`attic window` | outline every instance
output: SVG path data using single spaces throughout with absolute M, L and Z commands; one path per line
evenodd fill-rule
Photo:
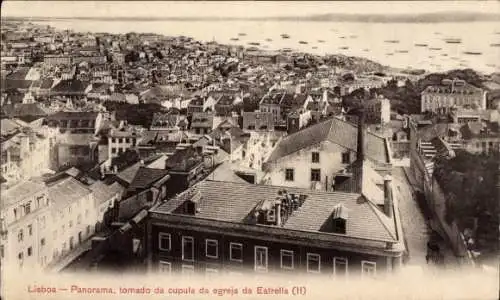
M 346 222 L 348 218 L 348 216 L 347 209 L 341 204 L 335 207 L 332 214 L 333 228 L 333 232 L 336 233 L 345 234 L 346 232 Z

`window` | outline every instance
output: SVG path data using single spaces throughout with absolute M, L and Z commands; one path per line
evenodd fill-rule
M 206 257 L 211 258 L 218 258 L 218 241 L 216 240 L 206 239 L 205 247 Z
M 307 253 L 307 272 L 312 273 L 320 273 L 320 264 L 321 266 L 320 260 L 320 256 L 319 254 Z
M 312 163 L 318 163 L 320 162 L 320 158 L 319 154 L 320 156 L 319 152 L 312 152 Z
M 4 253 L 5 249 L 4 251 L 4 246 L 2 245 L 0 245 L 0 258 L 4 258 L 4 254 L 5 255 Z
M 27 255 L 30 256 L 32 255 L 32 247 L 28 247 L 27 251 Z
M 170 262 L 160 261 L 159 262 L 159 266 L 158 268 L 159 272 L 164 273 L 170 273 L 171 271 L 171 264 Z
M 111 138 L 111 142 L 114 143 L 116 142 L 116 139 L 115 138 Z
M 33 234 L 33 227 L 31 223 L 29 226 L 28 224 L 28 232 L 29 236 L 32 236 Z
M 25 214 L 29 214 L 31 210 L 31 202 L 27 202 L 29 203 L 26 203 L 24 207 L 25 209 Z
M 171 249 L 171 235 L 167 233 L 160 233 L 159 236 L 159 249 L 165 251 L 170 251 Z
M 18 255 L 19 260 L 23 260 L 23 252 L 20 252 Z
M 89 224 L 86 228 L 86 234 L 89 235 L 90 233 L 90 226 Z
M 112 147 L 111 149 L 111 153 L 114 154 L 116 154 L 116 148 Z
M 281 250 L 281 268 L 284 269 L 293 269 L 294 267 L 294 252 L 289 250 Z
M 347 258 L 339 257 L 334 257 L 333 268 L 333 272 L 334 276 L 346 276 L 347 274 L 347 270 L 348 262 Z
M 350 153 L 348 152 L 343 152 L 342 155 L 342 163 L 345 164 L 349 164 L 350 162 Z
M 294 181 L 294 169 L 286 169 L 285 172 L 285 180 L 288 181 Z
M 268 260 L 268 251 L 267 247 L 257 246 L 255 246 L 254 250 L 255 262 L 254 267 L 256 271 L 262 271 L 267 272 Z
M 311 169 L 311 181 L 312 181 L 316 182 L 321 181 L 321 170 L 319 169 Z
M 22 242 L 24 237 L 23 235 L 23 231 L 21 228 L 18 233 L 18 242 Z
M 15 208 L 13 209 L 14 217 L 17 221 L 17 209 Z
M 376 274 L 376 263 L 374 262 L 366 261 L 362 261 L 362 276 L 375 276 Z
M 230 243 L 230 259 L 231 261 L 235 261 L 242 262 L 243 258 L 242 259 L 243 253 L 243 245 L 239 243 Z
M 80 213 L 77 217 L 77 224 L 81 224 L 81 221 L 82 217 Z
M 182 267 L 182 271 L 181 269 L 183 275 L 195 274 L 194 273 L 194 266 L 192 265 L 184 265 L 183 263 Z
M 69 222 L 69 228 L 72 228 L 73 224 L 73 222 L 71 219 Z
M 45 238 L 42 238 L 40 241 L 41 246 L 43 247 L 45 244 Z
M 118 141 L 119 143 L 123 143 L 123 138 L 119 138 Z
M 191 237 L 187 237 L 183 236 L 182 239 L 182 260 L 189 261 L 193 261 L 194 259 L 194 239 Z

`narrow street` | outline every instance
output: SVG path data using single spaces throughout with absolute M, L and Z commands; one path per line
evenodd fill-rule
M 429 240 L 431 231 L 427 224 L 426 219 L 422 210 L 413 196 L 411 187 L 404 172 L 403 167 L 395 167 L 393 172 L 395 191 L 399 200 L 399 206 L 401 217 L 402 225 L 406 242 L 407 251 L 409 252 L 409 257 L 407 261 L 407 266 L 425 266 L 426 264 L 427 243 Z

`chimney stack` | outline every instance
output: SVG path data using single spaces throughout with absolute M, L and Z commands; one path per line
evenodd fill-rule
M 277 199 L 275 203 L 275 210 L 276 226 L 280 227 L 282 226 L 281 211 L 281 199 Z
M 365 112 L 363 107 L 359 112 L 358 125 L 357 148 L 357 160 L 359 161 L 363 161 L 364 159 L 365 143 L 365 134 L 364 130 L 365 124 Z
M 392 187 L 392 178 L 389 174 L 384 177 L 384 213 L 390 218 L 394 217 L 393 216 L 393 208 Z

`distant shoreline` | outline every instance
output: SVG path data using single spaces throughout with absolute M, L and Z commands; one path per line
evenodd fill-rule
M 9 21 L 54 21 L 77 20 L 112 21 L 210 21 L 298 21 L 321 22 L 345 22 L 368 23 L 452 23 L 475 22 L 500 22 L 500 14 L 488 13 L 490 14 L 479 13 L 447 12 L 444 13 L 406 14 L 387 15 L 375 14 L 328 14 L 304 16 L 289 16 L 267 17 L 135 17 L 131 16 L 123 17 L 97 17 L 93 16 L 85 17 L 16 17 L 2 16 L 2 20 Z

